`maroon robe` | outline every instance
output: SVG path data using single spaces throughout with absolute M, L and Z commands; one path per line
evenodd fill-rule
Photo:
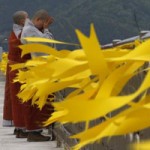
M 6 75 L 5 90 L 4 97 L 4 101 L 3 114 L 3 118 L 4 120 L 12 122 L 13 119 L 12 114 L 12 106 L 10 98 L 9 82 L 9 72 L 8 74 L 9 70 L 9 66 L 7 63 L 7 67 L 6 70 L 7 68 Z M 3 126 L 8 126 L 10 125 L 6 125 L 6 124 Z M 13 124 L 11 123 L 10 123 L 11 125 Z
M 6 76 L 5 91 L 4 104 L 3 119 L 6 120 L 13 120 L 16 127 L 23 127 L 25 126 L 23 116 L 23 110 L 21 102 L 18 100 L 17 96 L 16 96 L 20 89 L 20 85 L 21 86 L 19 82 L 15 83 L 13 83 L 13 80 L 18 72 L 18 70 L 11 71 L 10 65 L 17 63 L 20 63 L 25 62 L 29 59 L 31 59 L 30 53 L 21 58 L 21 49 L 17 48 L 19 47 L 17 46 L 21 44 L 20 39 L 18 39 L 13 31 L 12 33 L 11 31 L 8 42 L 9 46 L 8 59 L 9 60 L 7 66 Z M 18 37 L 20 38 L 20 36 Z
M 7 74 L 6 79 L 6 89 L 5 98 L 6 106 L 4 106 L 4 119 L 8 118 L 9 119 L 13 116 L 14 125 L 15 127 L 24 128 L 24 127 L 28 130 L 35 130 L 40 129 L 42 128 L 41 123 L 42 125 L 42 121 L 44 121 L 50 116 L 53 111 L 53 107 L 49 105 L 47 105 L 40 111 L 37 107 L 36 105 L 32 106 L 31 105 L 31 101 L 29 101 L 25 103 L 20 103 L 22 102 L 18 99 L 17 95 L 20 89 L 21 84 L 19 82 L 13 83 L 13 80 L 18 72 L 18 70 L 10 71 L 10 69 L 9 65 L 26 62 L 27 60 L 31 59 L 31 55 L 29 54 L 28 54 L 23 57 L 21 57 L 21 49 L 18 48 L 18 45 L 21 45 L 20 39 L 17 39 L 17 38 L 14 33 L 15 32 L 12 32 L 9 39 L 9 47 L 8 60 L 9 58 Z M 11 115 L 11 108 L 12 110 L 12 116 Z M 7 98 L 8 95 L 8 100 Z M 9 103 L 9 107 L 8 105 Z

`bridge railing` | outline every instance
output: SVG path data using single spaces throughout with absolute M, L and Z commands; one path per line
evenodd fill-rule
M 115 150 L 126 150 L 131 142 L 137 142 L 140 140 L 150 138 L 150 131 L 149 129 L 145 129 L 145 130 L 138 132 L 132 133 L 127 135 L 112 137 L 111 140 L 108 140 L 108 138 L 105 138 L 100 141 L 102 142 L 96 143 L 94 143 L 86 146 L 81 150 L 104 150 L 108 149 Z M 73 124 L 69 123 L 64 125 L 57 123 L 56 122 L 54 132 L 57 138 L 57 145 L 65 147 L 65 149 L 70 150 L 72 146 L 73 146 L 78 143 L 78 140 L 76 139 L 70 139 L 69 137 L 74 134 L 83 131 L 85 128 L 85 123 L 83 122 L 81 123 Z M 129 94 L 134 92 L 140 85 L 146 73 L 145 72 L 141 72 L 141 73 L 133 77 L 127 84 L 120 94 Z M 117 46 L 127 44 L 136 40 L 137 39 L 141 38 L 143 40 L 149 38 L 150 38 L 150 32 L 141 32 L 141 35 L 137 36 L 127 39 L 121 41 L 119 40 L 114 41 L 114 43 L 109 44 L 102 46 L 103 49 Z M 69 92 L 70 94 L 71 89 L 65 89 L 58 94 L 57 97 L 59 100 L 63 99 Z M 90 122 L 90 126 L 94 126 L 104 121 L 104 119 L 103 117 L 96 120 L 94 120 Z M 110 117 L 118 113 L 127 107 L 125 105 L 125 107 L 115 111 L 114 113 L 108 114 L 108 117 Z M 145 66 L 143 66 L 144 68 L 149 64 L 145 64 Z M 138 100 L 138 98 L 134 100 Z

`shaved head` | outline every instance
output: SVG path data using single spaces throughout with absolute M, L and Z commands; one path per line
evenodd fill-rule
M 37 19 L 46 20 L 49 16 L 49 15 L 47 11 L 43 9 L 42 9 L 38 11 L 33 15 L 32 19 L 34 19 L 32 20 L 39 18 Z
M 28 13 L 24 11 L 16 11 L 13 15 L 13 19 L 14 23 L 19 25 L 21 20 L 26 19 L 28 17 Z

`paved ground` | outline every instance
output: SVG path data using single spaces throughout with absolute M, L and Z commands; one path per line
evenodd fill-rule
M 61 148 L 56 148 L 56 143 L 55 141 L 51 142 L 52 141 L 44 142 L 27 142 L 26 139 L 16 139 L 14 135 L 12 134 L 13 132 L 13 127 L 7 128 L 9 127 L 2 127 L 2 119 L 3 113 L 2 115 L 3 109 L 3 97 L 5 80 L 4 76 L 3 76 L 0 71 L 0 150 L 64 150 Z

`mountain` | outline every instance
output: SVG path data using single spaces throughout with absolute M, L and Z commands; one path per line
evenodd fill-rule
M 54 17 L 55 21 L 53 25 L 51 26 L 51 30 L 57 40 L 72 42 L 78 42 L 76 37 L 75 30 L 76 28 L 79 29 L 87 35 L 89 34 L 89 28 L 91 23 L 94 23 L 99 39 L 102 44 L 110 43 L 114 39 L 124 39 L 139 34 L 139 30 L 150 30 L 150 1 L 148 0 L 93 0 L 43 0 L 36 0 L 32 1 L 22 0 L 16 0 L 12 1 L 8 0 L 0 0 L 0 24 L 1 22 L 0 31 L 0 38 L 4 36 L 8 36 L 11 30 L 12 26 L 12 15 L 15 11 L 20 10 L 24 10 L 28 12 L 30 16 L 39 9 L 44 9 L 48 10 L 50 14 Z

